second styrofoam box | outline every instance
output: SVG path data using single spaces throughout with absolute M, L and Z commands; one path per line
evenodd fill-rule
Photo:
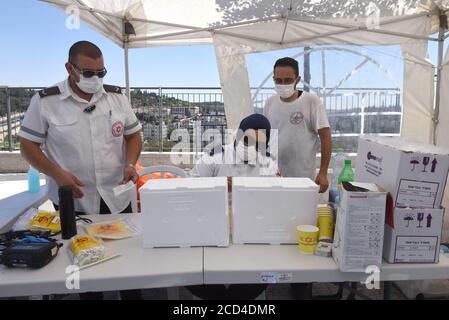
M 297 243 L 296 227 L 303 224 L 316 225 L 316 215 L 319 193 L 319 187 L 311 180 L 307 178 L 250 177 L 233 177 L 232 202 L 232 233 L 233 243 L 239 244 L 250 243 L 266 243 L 270 244 Z
M 229 246 L 228 194 L 226 177 L 211 178 L 162 179 L 150 180 L 140 189 L 140 195 L 143 219 L 143 241 L 144 247 L 178 247 L 201 246 Z

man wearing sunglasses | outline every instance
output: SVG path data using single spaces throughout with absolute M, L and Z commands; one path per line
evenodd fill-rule
M 324 107 L 318 96 L 297 89 L 296 87 L 300 80 L 298 62 L 294 59 L 288 57 L 277 60 L 274 66 L 274 79 L 276 94 L 268 99 L 264 108 L 264 114 L 269 120 L 273 129 L 278 129 L 278 155 L 279 167 L 284 177 L 308 177 L 315 181 L 320 187 L 320 192 L 324 193 L 327 189 L 329 184 L 327 176 L 327 172 L 331 156 L 332 144 L 331 131 Z M 316 155 L 318 151 L 319 143 L 321 141 L 321 162 L 319 173 L 316 175 Z
M 122 183 L 126 183 L 131 180 L 135 182 L 139 179 L 134 167 L 140 155 L 141 149 L 140 124 L 132 110 L 129 102 L 119 87 L 103 85 L 103 80 L 107 73 L 102 53 L 96 45 L 87 41 L 79 41 L 70 48 L 68 62 L 64 65 L 69 77 L 55 86 L 39 91 L 31 100 L 30 105 L 25 115 L 19 135 L 21 139 L 21 154 L 31 165 L 47 175 L 49 190 L 49 197 L 57 209 L 59 202 L 57 189 L 61 186 L 72 186 L 75 202 L 75 211 L 84 214 L 100 214 L 130 212 L 130 195 L 126 193 L 115 197 L 112 189 Z

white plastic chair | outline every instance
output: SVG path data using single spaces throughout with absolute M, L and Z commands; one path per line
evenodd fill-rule
M 180 176 L 178 177 L 184 178 L 187 176 L 185 171 L 178 167 L 166 165 L 162 165 L 156 166 L 145 167 L 138 171 L 139 177 L 143 176 L 148 175 L 149 179 L 151 179 L 151 173 L 160 173 L 162 180 L 166 174 L 170 174 L 174 177 Z M 131 204 L 133 213 L 138 213 L 137 198 L 137 190 L 138 189 L 134 188 L 132 194 Z

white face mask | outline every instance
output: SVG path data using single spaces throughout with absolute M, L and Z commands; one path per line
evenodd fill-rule
M 76 83 L 79 89 L 86 93 L 93 94 L 94 94 L 101 90 L 101 89 L 103 85 L 103 78 L 100 78 L 96 75 L 90 78 L 86 78 L 82 75 L 80 75 L 80 81 Z
M 276 93 L 281 97 L 284 98 L 288 98 L 292 96 L 295 92 L 295 84 L 294 83 L 292 84 L 283 85 L 277 84 L 275 86 Z
M 255 163 L 257 159 L 258 153 L 255 146 L 245 146 L 243 142 L 239 142 L 236 147 L 236 149 L 237 157 L 242 161 L 246 161 L 249 163 L 253 164 Z

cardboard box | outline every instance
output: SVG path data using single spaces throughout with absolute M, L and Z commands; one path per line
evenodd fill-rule
M 308 178 L 248 177 L 234 177 L 232 195 L 232 233 L 233 243 L 239 244 L 250 243 L 283 244 L 298 243 L 296 229 L 297 225 L 316 225 L 319 188 L 313 181 Z
M 333 245 L 332 250 L 332 255 L 341 272 L 365 272 L 367 267 L 373 265 L 381 268 L 386 204 L 387 193 L 375 184 L 354 182 L 349 184 L 344 183 L 341 192 L 340 204 L 337 210 L 337 214 Z
M 226 176 L 215 178 L 194 178 L 149 180 L 140 190 L 143 220 L 143 244 L 145 248 L 160 247 L 220 246 L 229 246 L 229 238 L 228 197 Z
M 440 246 L 444 212 L 444 208 L 395 208 L 387 210 L 384 239 L 384 246 L 383 255 L 386 261 L 390 263 L 438 263 L 439 259 Z
M 398 137 L 378 137 L 366 136 L 359 139 L 358 152 L 355 171 L 355 180 L 375 183 L 391 193 L 394 202 L 393 207 L 415 207 L 440 208 L 449 170 L 449 150 L 426 144 L 413 143 Z

